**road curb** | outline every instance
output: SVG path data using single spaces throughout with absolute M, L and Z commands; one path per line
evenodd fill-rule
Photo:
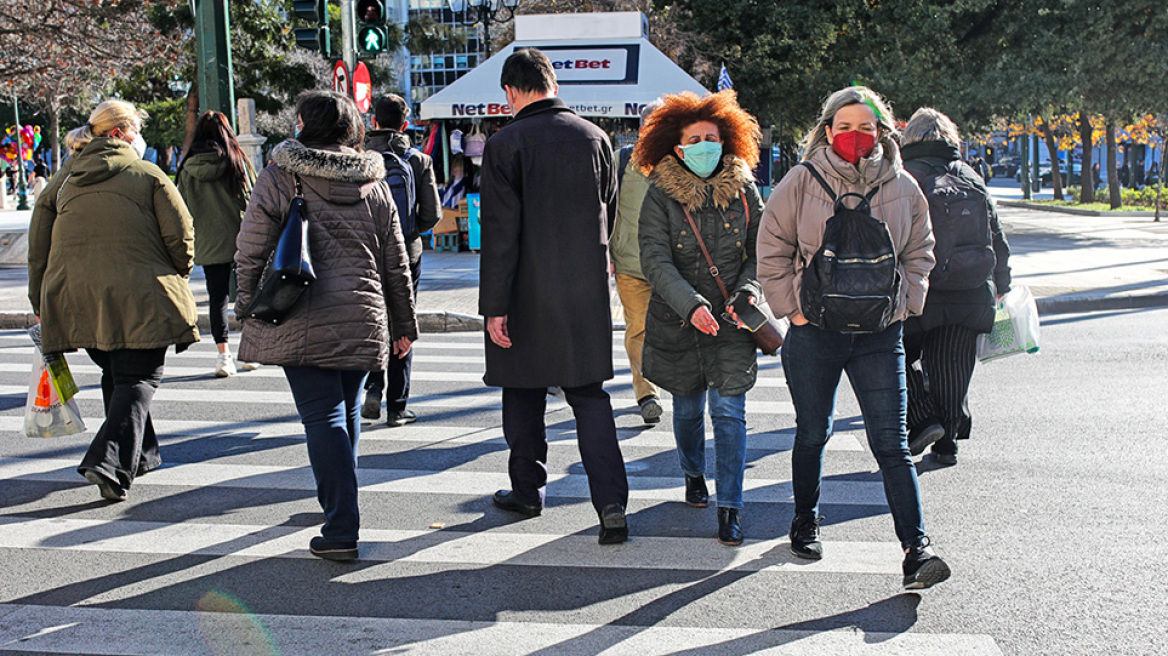
M 996 205 L 1007 207 L 1082 216 L 1103 217 L 1155 218 L 1155 213 L 1146 211 L 1109 211 L 1089 210 L 1071 207 L 1038 204 L 1024 201 L 1002 200 L 996 200 Z
M 1168 291 L 1148 294 L 1121 294 L 1102 296 L 1086 294 L 1071 294 L 1038 298 L 1036 302 L 1040 316 L 1064 314 L 1161 307 L 1168 307 Z

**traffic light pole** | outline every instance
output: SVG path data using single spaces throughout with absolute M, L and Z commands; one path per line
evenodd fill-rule
M 342 38 L 342 60 L 351 76 L 355 70 L 358 61 L 356 39 L 356 13 L 355 8 L 356 0 L 341 0 L 340 4 L 341 10 Z
M 233 127 L 236 125 L 228 6 L 228 0 L 196 0 L 195 28 L 197 43 L 199 94 L 200 111 L 212 110 L 225 113 Z

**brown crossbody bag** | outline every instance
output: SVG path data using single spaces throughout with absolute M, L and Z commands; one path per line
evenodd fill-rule
M 758 348 L 766 355 L 776 355 L 782 345 L 783 339 L 777 320 L 761 309 L 756 307 L 755 309 L 762 318 L 752 326 L 750 322 L 743 319 Z M 706 261 L 709 266 L 709 271 L 719 288 L 725 301 L 729 301 L 730 295 L 717 267 L 712 260 L 697 225 L 686 206 L 682 205 L 683 211 Z M 750 212 L 744 192 L 740 192 L 744 207 L 747 233 L 749 234 Z M 735 311 L 742 320 L 742 311 L 736 308 Z

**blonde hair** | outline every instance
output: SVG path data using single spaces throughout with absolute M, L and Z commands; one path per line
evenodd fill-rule
M 937 110 L 925 107 L 917 110 L 907 123 L 903 132 L 902 141 L 904 145 L 916 142 L 929 141 L 942 141 L 956 147 L 960 147 L 960 137 L 958 128 L 949 117 Z
M 835 116 L 842 108 L 856 104 L 863 104 L 868 106 L 876 116 L 878 128 L 881 132 L 881 138 L 896 136 L 895 120 L 890 105 L 878 94 L 865 86 L 851 86 L 834 92 L 825 100 L 815 126 L 800 144 L 806 157 L 815 149 L 828 144 L 826 129 L 831 126 Z
M 109 99 L 98 105 L 91 113 L 86 124 L 69 132 L 66 136 L 65 142 L 67 147 L 74 153 L 81 152 L 94 138 L 107 136 L 113 129 L 132 127 L 140 129 L 142 122 L 149 116 L 146 112 L 125 101 L 113 99 Z

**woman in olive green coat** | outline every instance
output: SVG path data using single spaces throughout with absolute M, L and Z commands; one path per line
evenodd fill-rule
M 123 500 L 135 477 L 160 465 L 158 443 L 149 414 L 151 400 L 162 378 L 166 348 L 174 344 L 178 351 L 199 340 L 195 304 L 187 281 L 192 267 L 193 240 L 191 219 L 175 186 L 158 167 L 140 159 L 145 147 L 140 134 L 143 113 L 124 101 L 109 100 L 96 107 L 86 125 L 69 133 L 65 142 L 73 153 L 37 201 L 29 231 L 29 299 L 42 324 L 42 348 L 47 354 L 84 348 L 103 371 L 101 379 L 106 418 L 78 469 L 108 500 Z
M 228 347 L 228 304 L 237 236 L 255 178 L 255 172 L 239 144 L 226 115 L 209 109 L 201 115 L 196 125 L 191 146 L 184 158 L 176 176 L 177 186 L 193 218 L 195 242 L 194 263 L 203 267 L 209 299 L 211 332 L 219 352 L 214 374 L 220 378 L 236 374 L 236 366 Z M 253 363 L 244 363 L 243 368 L 248 371 L 258 366 Z
M 709 504 L 705 478 L 704 416 L 707 406 L 714 426 L 719 542 L 735 547 L 744 540 L 738 517 L 743 504 L 743 485 L 746 451 L 745 394 L 754 385 L 757 372 L 756 345 L 730 306 L 735 297 L 754 304 L 761 295 L 755 272 L 755 242 L 763 205 L 751 171 L 758 160 L 759 127 L 753 118 L 738 106 L 732 90 L 701 98 L 690 92 L 663 97 L 663 105 L 649 116 L 633 154 L 633 163 L 649 173 L 650 186 L 641 209 L 639 233 L 641 267 L 653 290 L 647 311 L 643 371 L 646 378 L 672 394 L 674 431 L 686 486 L 686 503 L 700 508 Z M 699 244 L 699 234 L 731 298 L 725 299 Z

